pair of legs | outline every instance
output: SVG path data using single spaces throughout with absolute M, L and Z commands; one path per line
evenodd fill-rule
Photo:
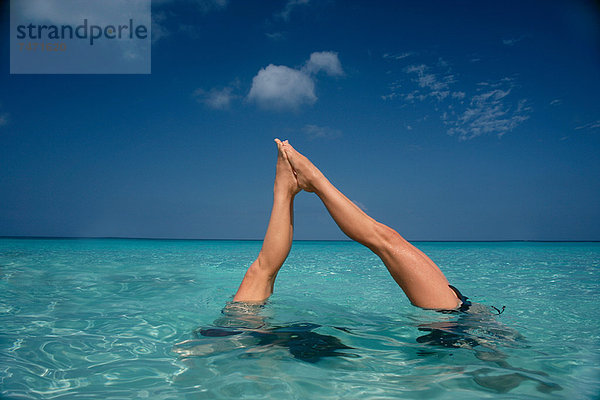
M 413 305 L 429 309 L 453 309 L 461 304 L 454 291 L 448 286 L 448 281 L 435 263 L 423 253 L 408 242 L 394 230 L 376 221 L 370 217 L 330 183 L 328 179 L 305 157 L 294 149 L 288 142 L 282 142 L 276 139 L 278 150 L 273 207 L 268 227 L 259 256 L 250 266 L 235 296 L 233 301 L 250 302 L 262 302 L 272 294 L 276 276 L 291 248 L 293 232 L 293 198 L 300 191 L 314 192 L 321 200 L 340 229 L 351 239 L 364 245 L 380 257 L 393 278 L 403 290 Z

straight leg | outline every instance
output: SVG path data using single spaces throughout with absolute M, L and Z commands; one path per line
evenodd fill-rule
M 316 193 L 323 203 L 336 223 L 347 236 L 371 249 L 383 261 L 394 280 L 398 283 L 413 305 L 429 309 L 455 309 L 461 302 L 449 287 L 447 279 L 439 268 L 429 257 L 412 245 L 394 230 L 378 222 L 369 216 L 351 201 L 332 184 L 308 159 L 298 152 L 286 141 L 283 148 L 292 167 L 297 176 L 298 183 L 301 189 Z
M 293 235 L 293 199 L 300 190 L 295 176 L 283 150 L 281 141 L 275 138 L 278 148 L 278 154 L 274 187 L 274 196 L 273 205 L 267 231 L 264 238 L 262 247 L 257 258 L 249 267 L 234 298 L 234 301 L 243 302 L 261 302 L 267 299 L 273 292 L 275 279 L 291 248 Z

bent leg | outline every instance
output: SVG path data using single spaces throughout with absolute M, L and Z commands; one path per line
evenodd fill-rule
M 300 190 L 293 172 L 285 154 L 282 149 L 282 144 L 277 138 L 278 155 L 274 188 L 274 200 L 268 227 L 260 252 L 257 258 L 249 267 L 234 298 L 234 301 L 245 302 L 262 302 L 272 294 L 276 277 L 291 248 L 293 233 L 293 198 Z
M 447 279 L 436 264 L 427 256 L 407 241 L 395 231 L 371 218 L 329 182 L 327 178 L 307 159 L 286 142 L 284 148 L 289 161 L 297 176 L 298 183 L 302 189 L 317 194 L 341 230 L 350 238 L 366 246 L 381 258 L 393 278 L 403 290 L 413 305 L 424 308 L 433 309 L 452 309 L 458 306 L 460 302 L 454 292 L 449 288 Z

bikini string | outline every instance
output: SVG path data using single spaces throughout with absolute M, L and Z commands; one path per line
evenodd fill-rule
M 495 309 L 498 314 L 496 315 L 498 315 L 502 314 L 505 310 L 505 305 L 504 307 L 503 305 L 501 310 L 494 306 L 490 306 L 494 309 Z

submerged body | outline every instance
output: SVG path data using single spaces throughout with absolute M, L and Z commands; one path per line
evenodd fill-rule
M 306 322 L 273 323 L 267 315 L 269 304 L 262 305 L 230 301 L 222 311 L 223 315 L 211 326 L 195 329 L 193 338 L 177 344 L 174 349 L 185 360 L 201 357 L 214 357 L 227 354 L 236 354 L 239 359 L 256 359 L 289 358 L 303 363 L 314 364 L 328 360 L 339 366 L 346 365 L 350 359 L 374 358 L 373 350 L 369 348 L 377 331 L 374 327 L 324 325 Z M 448 315 L 436 314 L 432 322 L 405 323 L 409 331 L 418 332 L 417 336 L 409 333 L 412 343 L 408 342 L 406 334 L 379 339 L 382 346 L 375 351 L 386 353 L 397 352 L 399 356 L 407 361 L 430 358 L 435 359 L 453 356 L 454 352 L 472 353 L 478 360 L 485 362 L 483 366 L 467 369 L 461 372 L 480 387 L 499 393 L 506 393 L 526 382 L 534 383 L 538 392 L 546 393 L 561 389 L 560 385 L 553 383 L 545 372 L 515 367 L 508 362 L 508 357 L 503 348 L 527 348 L 528 344 L 522 335 L 497 321 L 490 307 L 474 302 L 466 311 L 456 310 Z M 378 320 L 377 315 L 362 315 L 367 320 Z M 397 321 L 390 320 L 384 322 L 386 326 L 398 325 Z

